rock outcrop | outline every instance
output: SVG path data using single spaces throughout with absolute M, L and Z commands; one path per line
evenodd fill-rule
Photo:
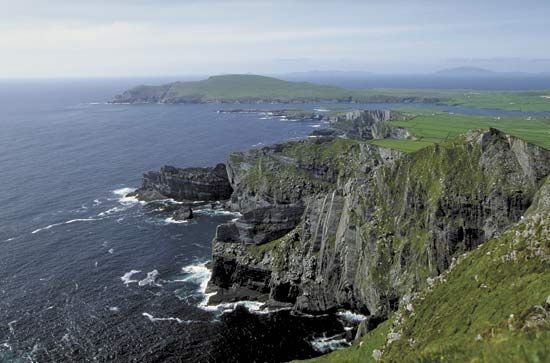
M 229 180 L 234 190 L 230 203 L 233 209 L 243 212 L 243 217 L 237 222 L 220 226 L 213 244 L 213 273 L 211 284 L 219 287 L 229 299 L 244 290 L 254 292 L 273 302 L 290 304 L 297 310 L 312 313 L 323 313 L 340 308 L 352 309 L 371 316 L 374 321 L 382 319 L 398 306 L 399 300 L 447 269 L 455 257 L 478 246 L 519 220 L 534 201 L 539 204 L 547 203 L 546 194 L 537 193 L 544 179 L 550 172 L 550 151 L 495 130 L 472 132 L 455 140 L 429 147 L 408 155 L 374 146 L 361 141 L 379 135 L 391 113 L 360 115 L 336 122 L 350 121 L 353 138 L 324 136 L 231 155 L 228 165 Z M 407 136 L 399 131 L 394 135 Z
M 158 171 L 150 171 L 144 174 L 141 188 L 134 193 L 137 198 L 141 200 L 148 201 L 171 198 L 177 201 L 203 201 L 201 202 L 224 200 L 229 199 L 232 192 L 232 188 L 228 180 L 225 164 L 219 164 L 213 168 L 187 168 L 183 169 L 170 166 L 164 166 Z

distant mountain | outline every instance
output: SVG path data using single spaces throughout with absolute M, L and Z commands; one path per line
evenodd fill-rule
M 313 79 L 336 78 L 360 78 L 371 77 L 376 74 L 371 72 L 363 71 L 353 71 L 331 70 L 311 70 L 313 71 L 295 72 L 278 75 L 279 78 L 286 79 Z
M 474 67 L 470 67 L 464 66 L 466 67 L 460 67 L 445 69 L 435 72 L 436 75 L 445 76 L 493 76 L 499 74 L 493 71 L 482 68 Z

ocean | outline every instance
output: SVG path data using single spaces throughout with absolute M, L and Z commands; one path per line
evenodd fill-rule
M 140 185 L 142 173 L 166 164 L 180 167 L 211 166 L 224 161 L 230 152 L 306 137 L 315 129 L 327 125 L 317 122 L 293 122 L 263 118 L 257 114 L 217 113 L 219 109 L 246 108 L 246 105 L 114 105 L 106 103 L 111 97 L 142 80 L 4 81 L 0 85 L 0 362 L 101 362 L 105 361 L 134 362 L 188 361 L 193 362 L 275 362 L 314 356 L 335 347 L 345 345 L 338 333 L 345 332 L 346 318 L 330 316 L 313 317 L 295 316 L 286 311 L 265 315 L 253 302 L 206 308 L 204 290 L 209 274 L 206 264 L 211 255 L 211 242 L 217 225 L 236 217 L 231 213 L 204 209 L 195 213 L 196 218 L 187 223 L 172 223 L 162 204 L 143 204 L 124 196 Z M 309 104 L 290 106 L 294 108 L 334 108 L 342 105 Z M 485 111 L 446 107 L 451 110 L 476 114 L 489 113 Z M 278 109 L 289 106 L 266 104 L 249 108 Z M 395 105 L 352 105 L 357 108 L 387 108 Z

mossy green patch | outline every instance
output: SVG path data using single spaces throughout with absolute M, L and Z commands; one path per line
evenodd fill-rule
M 412 304 L 412 311 L 403 311 L 403 320 L 397 327 L 402 337 L 388 346 L 383 356 L 383 361 L 394 362 L 546 362 L 550 360 L 550 303 L 546 300 L 550 299 L 550 213 L 546 211 L 529 218 L 501 236 L 487 242 L 474 251 L 460 258 L 451 271 L 445 274 L 431 287 L 416 297 Z

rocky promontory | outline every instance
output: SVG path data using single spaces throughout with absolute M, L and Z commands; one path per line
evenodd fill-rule
M 230 201 L 232 208 L 243 212 L 243 217 L 234 222 L 220 226 L 213 244 L 213 270 L 211 289 L 217 287 L 223 300 L 256 295 L 275 304 L 285 303 L 302 312 L 322 314 L 340 309 L 351 309 L 369 316 L 372 321 L 382 321 L 399 306 L 400 301 L 449 268 L 454 258 L 496 236 L 518 221 L 531 205 L 546 176 L 550 173 L 550 151 L 494 129 L 487 131 L 474 131 L 455 140 L 427 147 L 413 154 L 405 154 L 365 143 L 382 129 L 384 134 L 406 137 L 406 133 L 383 124 L 392 117 L 387 112 L 350 113 L 347 132 L 356 138 L 332 136 L 286 143 L 248 152 L 232 154 L 228 161 L 229 180 L 234 191 Z
M 439 349 L 450 354 L 471 354 L 458 349 L 488 339 L 503 342 L 493 332 L 500 329 L 523 339 L 534 331 L 547 335 L 550 309 L 550 292 L 539 277 L 547 276 L 550 246 L 549 214 L 550 210 L 550 151 L 494 128 L 471 131 L 458 137 L 408 153 L 373 145 L 370 141 L 377 138 L 413 139 L 406 129 L 392 126 L 391 120 L 405 124 L 408 118 L 400 112 L 362 110 L 331 115 L 330 129 L 320 130 L 309 138 L 231 154 L 226 164 L 211 168 L 180 169 L 169 167 L 145 174 L 143 187 L 135 193 L 141 199 L 168 198 L 189 201 L 226 199 L 225 207 L 242 214 L 238 219 L 218 226 L 212 245 L 212 273 L 208 288 L 211 304 L 244 300 L 263 301 L 267 306 L 291 309 L 292 313 L 325 316 L 345 309 L 367 316 L 358 329 L 357 339 L 377 339 L 379 350 L 368 344 L 369 352 L 358 361 L 379 361 L 384 353 L 390 363 L 404 351 L 432 360 L 431 349 Z M 437 307 L 437 326 L 421 328 L 439 300 L 448 305 L 455 304 L 463 289 L 469 305 L 452 308 L 463 312 L 464 327 L 454 320 L 446 326 L 444 319 L 456 319 L 446 305 Z M 468 330 L 471 325 L 479 328 L 463 345 L 449 346 L 447 341 L 434 348 L 430 342 L 439 340 L 436 328 L 449 336 L 474 333 Z M 527 300 L 518 295 L 508 295 L 509 288 L 528 294 Z M 492 320 L 498 323 L 489 330 L 483 330 L 483 322 Z M 479 317 L 480 322 L 470 322 L 468 314 Z M 530 284 L 537 287 L 535 293 L 523 287 Z M 492 305 L 501 304 L 509 309 L 502 311 Z M 510 315 L 509 310 L 523 312 L 521 316 Z M 522 301 L 540 304 L 533 307 L 525 305 Z M 451 270 L 464 260 L 457 273 Z M 424 351 L 415 349 L 417 345 L 430 348 Z M 450 276 L 451 285 L 445 286 L 446 276 Z M 443 295 L 430 297 L 432 290 Z M 423 320 L 415 320 L 416 310 Z M 424 298 L 432 303 L 423 306 Z
M 229 181 L 225 164 L 219 164 L 215 167 L 201 168 L 178 168 L 171 166 L 165 166 L 161 167 L 160 171 L 149 171 L 144 174 L 141 187 L 129 195 L 134 196 L 139 200 L 148 202 L 168 199 L 172 199 L 179 203 L 181 207 L 174 214 L 174 220 L 189 219 L 193 217 L 193 213 L 191 207 L 229 199 L 233 191 Z

